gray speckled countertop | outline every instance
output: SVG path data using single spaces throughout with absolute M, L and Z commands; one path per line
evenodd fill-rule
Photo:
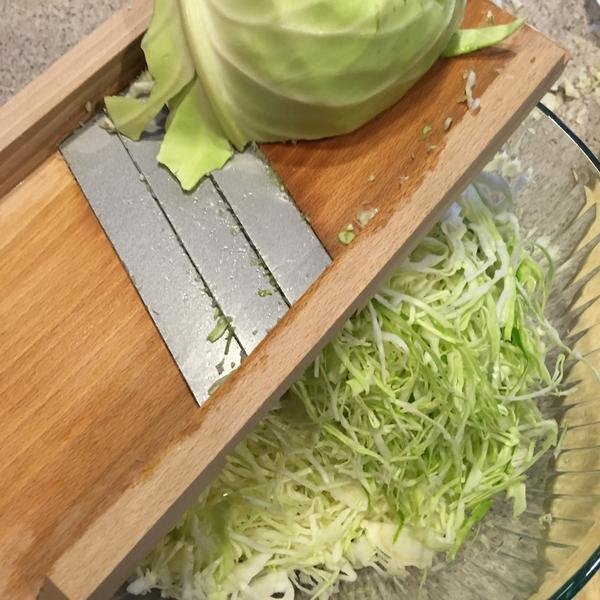
M 0 105 L 40 73 L 51 63 L 127 0 L 103 0 L 99 2 L 92 0 L 0 0 Z M 597 76 L 600 69 L 600 10 L 596 0 L 494 0 L 509 9 L 523 13 L 531 24 L 563 45 L 571 52 L 573 59 L 566 72 L 566 80 L 574 86 L 561 85 L 548 101 L 551 106 L 591 148 L 596 154 L 600 154 L 600 87 L 596 78 L 596 89 L 589 89 L 584 83 Z M 573 90 L 580 98 L 570 98 Z
M 125 0 L 15 0 L 0 0 L 0 105 L 38 75 L 67 50 L 127 1 Z
M 522 11 L 529 23 L 565 47 L 572 55 L 558 90 L 550 97 L 546 97 L 545 101 L 586 143 L 596 155 L 600 154 L 600 9 L 596 0 L 522 0 Z M 570 97 L 569 83 L 573 85 L 574 91 L 579 98 Z M 585 84 L 591 80 L 592 86 Z M 505 5 L 511 1 L 504 0 Z

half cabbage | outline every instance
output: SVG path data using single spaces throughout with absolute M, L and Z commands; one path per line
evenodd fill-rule
M 172 112 L 159 160 L 178 177 L 184 189 L 191 189 L 205 174 L 223 165 L 236 147 L 239 151 L 250 141 L 260 142 L 323 138 L 351 132 L 393 104 L 428 70 L 439 56 L 459 54 L 499 42 L 521 23 L 457 32 L 467 0 L 218 0 L 155 0 L 155 13 L 142 45 L 150 72 L 156 83 L 148 100 L 125 97 L 108 97 L 106 103 L 109 114 L 118 131 L 137 140 L 151 119 L 167 104 Z

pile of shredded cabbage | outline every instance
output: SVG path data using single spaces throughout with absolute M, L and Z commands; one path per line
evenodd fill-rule
M 478 521 L 488 512 L 493 498 L 504 491 L 514 499 L 515 514 L 525 509 L 525 472 L 546 450 L 557 444 L 557 423 L 541 416 L 535 398 L 558 392 L 565 354 L 569 353 L 543 315 L 553 273 L 547 253 L 526 239 L 520 231 L 507 185 L 485 173 L 467 191 L 364 309 L 355 314 L 279 404 L 231 454 L 221 475 L 147 558 L 128 590 L 139 594 L 156 587 L 169 597 L 188 599 L 291 599 L 305 591 L 312 598 L 329 598 L 341 580 L 354 580 L 358 569 L 368 567 L 399 577 L 409 565 L 427 569 L 437 551 L 452 558 Z M 545 363 L 549 350 L 558 348 L 558 358 L 550 370 Z

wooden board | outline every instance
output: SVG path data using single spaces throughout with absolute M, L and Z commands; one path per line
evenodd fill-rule
M 254 424 L 270 400 L 281 395 L 344 320 L 366 300 L 392 266 L 409 252 L 496 148 L 507 137 L 559 73 L 564 63 L 564 52 L 528 28 L 513 38 L 503 51 L 488 52 L 478 59 L 470 57 L 437 65 L 435 72 L 439 87 L 429 77 L 393 109 L 358 132 L 344 138 L 296 145 L 266 146 L 262 147 L 336 260 L 228 382 L 194 415 L 181 437 L 165 450 L 156 466 L 120 496 L 54 565 L 45 589 L 47 597 L 81 598 L 109 593 L 177 519 L 217 471 L 227 450 Z M 340 228 L 355 215 L 362 201 L 375 202 L 381 212 L 371 226 L 349 247 L 340 247 L 335 239 Z M 485 109 L 473 116 L 455 102 L 464 91 L 463 70 L 474 65 L 479 69 L 479 94 Z M 418 147 L 420 130 L 429 123 L 437 127 L 429 141 L 439 146 L 430 154 Z M 474 2 L 470 18 L 483 21 L 487 4 Z M 455 123 L 449 132 L 442 135 L 441 124 L 448 114 L 455 116 Z M 409 172 L 407 158 L 415 147 L 415 164 Z M 408 174 L 410 183 L 402 190 L 399 177 Z M 354 192 L 366 189 L 370 185 L 370 199 Z M 428 101 L 415 109 L 414 101 L 426 97 Z
M 196 404 L 169 353 L 155 329 L 117 257 L 61 157 L 54 155 L 0 203 L 0 418 L 3 426 L 0 441 L 0 599 L 34 598 L 50 565 L 85 528 L 99 511 L 122 493 L 162 444 L 195 413 Z
M 0 563 L 5 570 L 0 597 L 32 597 L 47 566 L 60 555 L 43 590 L 46 597 L 73 598 L 104 597 L 117 586 L 213 476 L 227 451 L 300 372 L 348 315 L 364 303 L 390 267 L 408 252 L 561 72 L 566 54 L 536 32 L 526 28 L 498 50 L 439 64 L 399 105 L 352 136 L 308 144 L 262 146 L 336 261 L 234 375 L 202 409 L 195 410 L 187 389 L 118 262 L 63 163 L 54 155 L 0 203 L 0 240 L 7 239 L 0 264 L 0 335 L 12 343 L 0 345 L 0 392 L 11 399 L 5 416 L 14 435 L 0 440 L 0 453 L 10 465 L 0 464 L 13 486 L 0 502 Z M 149 0 L 137 0 L 77 48 L 0 112 L 0 180 L 6 187 L 39 164 L 73 126 L 88 98 L 95 101 L 141 67 L 135 44 L 149 16 Z M 339 229 L 354 218 L 361 206 L 380 209 L 377 217 L 349 248 L 336 242 Z M 463 69 L 476 67 L 483 110 L 475 117 L 455 101 L 464 92 Z M 32 89 L 55 89 L 52 102 L 34 106 L 24 119 Z M 490 5 L 483 0 L 471 1 L 468 21 L 482 23 Z M 438 145 L 430 154 L 418 138 L 425 123 L 436 128 L 426 143 Z M 83 58 L 91 47 L 98 50 L 97 58 L 88 69 Z M 441 124 L 449 114 L 456 120 L 448 133 L 441 132 Z
M 392 212 L 422 186 L 424 177 L 435 169 L 443 170 L 448 152 L 447 146 L 455 137 L 463 140 L 463 151 L 475 156 L 476 137 L 487 134 L 485 121 L 491 114 L 500 117 L 505 104 L 508 131 L 516 123 L 509 110 L 517 110 L 521 103 L 532 106 L 526 98 L 534 89 L 521 75 L 525 73 L 536 81 L 543 79 L 548 68 L 550 77 L 557 75 L 552 64 L 558 57 L 549 41 L 530 29 L 525 29 L 502 45 L 459 58 L 439 61 L 427 74 L 399 103 L 353 134 L 324 140 L 262 146 L 263 151 L 332 256 L 338 256 L 345 249 L 338 239 L 339 232 L 351 222 L 357 231 L 356 216 L 365 209 L 378 209 L 378 214 L 372 225 L 386 221 Z M 512 21 L 511 16 L 486 2 L 468 2 L 463 27 L 485 26 L 487 11 L 492 10 L 497 24 Z M 477 78 L 474 94 L 481 97 L 483 111 L 477 115 L 470 114 L 465 103 L 457 102 L 465 93 L 464 70 L 474 70 Z M 461 125 L 464 120 L 473 131 L 474 138 L 465 137 Z M 444 132 L 444 123 L 448 117 L 452 119 L 451 130 Z M 424 126 L 432 127 L 431 133 L 423 140 L 422 135 Z M 516 62 L 521 63 L 522 72 L 516 71 Z M 491 92 L 492 83 L 497 93 Z

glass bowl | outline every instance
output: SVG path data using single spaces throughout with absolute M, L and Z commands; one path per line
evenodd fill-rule
M 512 518 L 512 504 L 500 498 L 482 523 L 475 538 L 465 544 L 454 562 L 442 562 L 425 574 L 415 570 L 402 579 L 385 578 L 371 570 L 363 570 L 355 582 L 341 585 L 336 597 L 341 600 L 442 599 L 493 599 L 549 598 L 560 600 L 571 599 L 595 573 L 600 563 L 600 385 L 589 366 L 572 361 L 565 374 L 566 387 L 577 387 L 569 396 L 541 400 L 542 411 L 568 428 L 558 452 L 546 455 L 527 475 L 527 510 L 517 519 Z M 502 149 L 503 160 L 495 160 L 486 169 L 498 168 L 518 192 L 516 198 L 521 224 L 527 234 L 545 242 L 551 248 L 556 264 L 555 285 L 547 308 L 548 316 L 564 340 L 600 371 L 600 243 L 600 163 L 552 112 L 540 105 L 523 123 Z M 127 594 L 125 585 L 116 596 L 119 600 L 132 600 L 140 597 Z M 161 594 L 154 592 L 144 598 L 156 600 Z
M 431 570 L 426 577 L 415 571 L 402 580 L 383 579 L 374 573 L 363 572 L 357 583 L 342 586 L 338 597 L 350 600 L 420 599 L 545 598 L 564 600 L 574 597 L 600 567 L 600 385 L 592 370 L 581 362 L 570 365 L 565 377 L 566 387 L 577 387 L 570 396 L 541 400 L 542 412 L 568 427 L 559 452 L 547 455 L 530 470 L 527 481 L 527 510 L 517 519 L 512 518 L 512 503 L 499 499 L 484 520 L 475 539 L 466 543 L 456 559 Z M 494 162 L 507 178 L 518 191 L 516 198 L 521 223 L 527 234 L 549 243 L 556 262 L 556 276 L 553 291 L 548 303 L 547 315 L 564 339 L 600 371 L 600 165 L 597 159 L 554 114 L 541 105 L 524 122 L 503 148 L 504 160 Z M 510 178 L 513 169 L 521 174 Z

